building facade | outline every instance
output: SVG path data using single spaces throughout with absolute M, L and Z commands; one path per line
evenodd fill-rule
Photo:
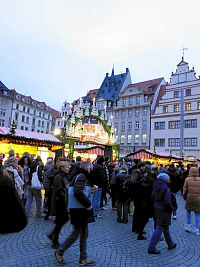
M 5 127 L 10 127 L 11 123 L 12 111 L 12 105 L 13 101 L 12 99 L 12 95 L 9 89 L 0 81 L 0 126 Z
M 200 159 L 200 133 L 199 129 L 200 125 L 200 79 L 196 78 L 196 74 L 193 67 L 190 71 L 187 61 L 186 63 L 183 58 L 177 66 L 176 72 L 172 73 L 169 84 L 166 87 L 166 91 L 163 97 L 160 99 L 159 104 L 152 115 L 151 132 L 151 149 L 155 148 L 159 151 L 165 151 L 186 157 L 189 156 L 195 156 Z
M 40 133 L 44 133 L 48 134 L 51 133 L 52 125 L 52 117 L 50 107 L 45 104 L 44 102 L 40 102 L 36 100 L 32 99 L 32 97 L 30 96 L 26 96 L 19 93 L 14 89 L 11 92 L 13 100 L 11 121 L 15 121 L 17 125 L 17 129 L 28 131 L 30 131 Z
M 134 152 L 139 149 L 144 148 L 149 148 L 150 146 L 151 113 L 155 108 L 161 89 L 166 83 L 164 78 L 160 78 L 129 85 L 120 92 L 118 99 L 114 105 L 113 110 L 113 128 L 114 126 L 117 142 L 120 146 L 120 155 L 123 156 L 129 153 Z

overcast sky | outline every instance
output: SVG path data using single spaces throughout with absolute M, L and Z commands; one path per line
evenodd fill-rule
M 65 99 L 69 102 L 86 94 L 90 89 L 99 88 L 107 72 L 111 73 L 114 62 L 115 74 L 124 72 L 127 66 L 130 70 L 133 83 L 161 77 L 168 81 L 172 71 L 176 71 L 176 65 L 181 61 L 183 45 L 189 50 L 185 52 L 185 58 L 191 69 L 194 65 L 198 77 L 200 73 L 200 37 L 199 33 L 200 21 L 200 0 L 189 0 L 111 0 L 0 0 L 0 80 L 10 89 L 15 88 L 18 92 L 31 96 L 40 101 L 44 101 L 53 108 L 60 109 L 62 104 Z

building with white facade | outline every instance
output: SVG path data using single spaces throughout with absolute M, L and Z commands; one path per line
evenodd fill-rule
M 150 148 L 150 143 L 151 113 L 155 108 L 157 101 L 161 91 L 162 86 L 166 85 L 164 78 L 160 78 L 151 80 L 133 84 L 131 84 L 126 87 L 120 92 L 117 100 L 113 107 L 113 128 L 114 126 L 117 142 L 120 146 L 120 155 L 123 156 L 127 154 L 135 151 L 142 148 Z
M 176 73 L 172 73 L 169 84 L 166 87 L 166 91 L 160 100 L 158 105 L 152 115 L 151 132 L 151 149 L 155 148 L 159 151 L 165 151 L 180 155 L 189 156 L 195 156 L 200 159 L 200 129 L 199 131 L 200 123 L 200 79 L 196 78 L 196 74 L 194 68 L 190 69 L 187 62 L 182 58 L 181 62 L 177 65 Z M 182 104 L 183 115 L 181 118 L 181 102 Z M 183 147 L 183 151 L 181 151 L 181 147 Z M 182 139 L 182 145 L 180 144 Z
M 10 127 L 11 123 L 12 104 L 12 96 L 10 91 L 0 80 L 0 126 L 6 127 Z
M 26 96 L 19 93 L 14 89 L 12 90 L 11 91 L 13 100 L 11 121 L 15 121 L 17 125 L 17 129 L 28 131 L 30 131 L 40 133 L 51 133 L 52 123 L 52 118 L 51 111 L 50 107 L 45 104 L 44 102 L 40 102 L 36 100 L 32 99 L 32 97 L 30 96 Z

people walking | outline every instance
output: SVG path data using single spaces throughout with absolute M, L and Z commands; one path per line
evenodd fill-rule
M 65 251 L 77 240 L 80 235 L 80 252 L 79 265 L 84 266 L 95 266 L 95 261 L 87 259 L 87 249 L 88 227 L 88 211 L 92 210 L 92 204 L 90 200 L 84 192 L 85 187 L 88 182 L 88 175 L 90 172 L 90 162 L 84 161 L 80 163 L 80 170 L 79 174 L 75 176 L 73 180 L 74 196 L 77 201 L 84 207 L 80 208 L 73 208 L 69 209 L 71 221 L 72 226 L 73 224 L 73 229 L 71 233 L 58 249 L 54 253 L 55 258 L 60 266 L 65 264 L 63 256 Z
M 173 242 L 169 231 L 169 227 L 171 223 L 171 217 L 172 211 L 176 209 L 176 208 L 172 203 L 172 197 L 175 197 L 174 196 L 171 192 L 168 187 L 168 183 L 170 182 L 170 178 L 168 174 L 164 173 L 160 173 L 157 177 L 157 181 L 154 182 L 153 189 L 153 193 L 152 195 L 154 203 L 154 208 L 157 225 L 151 238 L 151 240 L 148 249 L 148 253 L 151 254 L 159 254 L 162 252 L 155 247 L 158 243 L 163 232 L 165 240 L 168 246 L 168 249 L 171 250 L 176 248 L 176 244 Z
M 186 202 L 185 204 L 186 212 L 186 216 L 187 214 L 186 220 L 185 231 L 190 232 L 194 232 L 194 234 L 199 236 L 200 234 L 200 179 L 199 175 L 198 168 L 194 167 L 191 167 L 189 171 L 189 176 L 186 178 L 183 189 L 183 196 Z M 195 228 L 193 229 L 191 222 L 191 212 L 195 212 Z

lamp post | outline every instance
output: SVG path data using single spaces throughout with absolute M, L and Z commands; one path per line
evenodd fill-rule
M 181 158 L 183 156 L 184 146 L 184 88 L 182 88 L 181 91 L 181 100 L 180 115 L 180 154 Z

